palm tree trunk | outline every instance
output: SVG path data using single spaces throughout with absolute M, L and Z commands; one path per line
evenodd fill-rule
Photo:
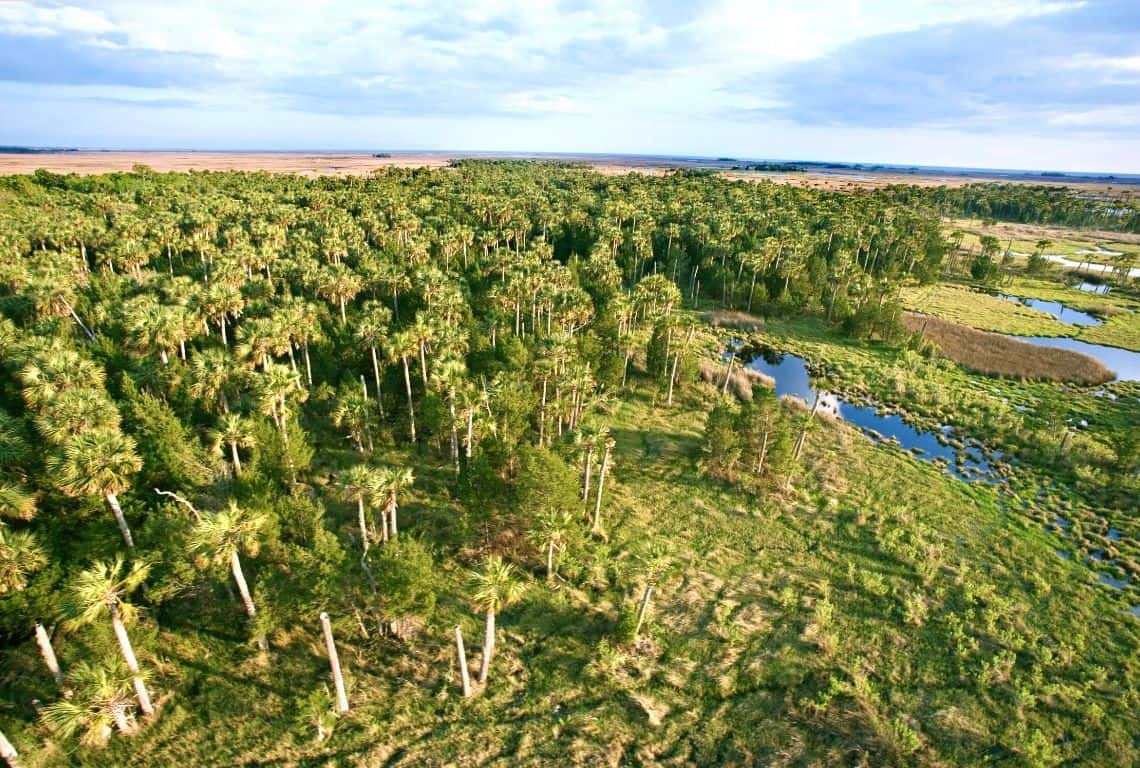
M 421 371 L 423 383 L 426 389 L 428 385 L 428 380 L 426 364 L 425 344 L 422 339 L 419 343 L 419 357 L 421 365 Z
M 593 446 L 589 446 L 585 460 L 583 494 L 583 501 L 588 502 L 591 479 L 592 461 L 594 450 Z
M 224 315 L 219 319 L 219 323 L 223 345 L 228 348 L 227 323 Z
M 469 407 L 467 417 L 467 426 L 465 450 L 465 458 L 469 460 L 472 458 L 473 426 L 473 417 L 475 409 L 473 405 Z
M 543 447 L 545 443 L 546 404 L 547 396 L 547 388 L 548 382 L 545 376 L 542 382 L 542 390 L 540 410 L 540 423 L 539 446 Z
M 105 498 L 113 513 L 124 540 L 128 548 L 133 548 L 134 544 L 132 535 L 119 502 L 117 498 L 117 494 L 113 492 L 107 492 Z
M 485 685 L 487 678 L 492 655 L 493 655 L 495 642 L 495 611 L 487 611 L 485 622 L 485 632 L 479 680 L 481 685 Z
M 307 380 L 309 387 L 311 388 L 313 384 L 312 368 L 310 359 L 308 341 L 306 340 L 303 344 L 303 348 L 304 358 L 306 366 Z
M 649 583 L 646 587 L 639 607 L 634 634 L 634 638 L 637 638 L 641 629 L 654 588 L 653 584 Z
M 4 759 L 10 768 L 19 768 L 19 754 L 16 749 L 4 734 L 0 731 L 0 758 Z
M 245 578 L 238 552 L 235 550 L 231 555 L 230 561 L 232 574 L 237 585 L 239 593 L 247 614 L 251 621 L 256 617 L 256 609 Z M 258 647 L 264 651 L 269 647 L 263 634 L 257 638 Z
M 390 498 L 387 510 L 390 522 L 389 521 L 390 534 L 391 538 L 395 539 L 398 533 L 397 516 L 398 504 L 394 495 Z
M 678 363 L 679 363 L 680 352 L 677 352 L 674 357 L 672 368 L 669 381 L 667 404 L 672 406 L 673 400 L 673 395 Z
M 364 553 L 367 554 L 370 545 L 365 510 L 364 498 L 362 496 L 358 498 L 358 524 L 360 529 L 362 540 Z
M 231 457 L 233 464 L 235 477 L 240 476 L 241 472 L 241 464 L 236 441 L 230 441 Z
M 371 346 L 370 350 L 376 388 L 376 399 L 381 419 L 385 418 L 382 402 L 381 393 L 381 379 L 379 370 L 377 354 L 375 346 Z
M 36 641 L 46 666 L 52 674 L 57 686 L 62 689 L 64 684 L 61 669 L 55 653 L 49 636 L 41 623 L 35 622 L 35 631 Z
M 414 444 L 416 441 L 416 436 L 414 416 L 414 408 L 412 394 L 412 390 L 410 382 L 410 376 L 407 355 L 401 356 L 403 364 L 406 389 L 409 409 L 410 429 L 411 439 Z
M 552 538 L 547 542 L 546 565 L 546 579 L 548 582 L 553 580 L 553 559 L 555 543 L 554 539 Z
M 110 609 L 113 629 L 119 644 L 125 662 L 130 672 L 134 674 L 133 683 L 140 708 L 144 715 L 150 716 L 154 710 L 144 682 L 138 675 L 139 667 L 117 604 L 113 604 Z
M 455 403 L 455 392 L 452 388 L 448 393 L 448 402 L 451 422 L 450 437 L 450 447 L 451 455 L 454 465 L 455 473 L 458 474 L 460 469 L 459 462 L 458 431 Z
M 611 449 L 607 444 L 604 454 L 599 476 L 598 486 L 594 513 L 591 532 L 596 533 L 601 533 L 600 518 L 604 485 L 610 457 Z
M 472 695 L 472 691 L 461 628 L 458 624 L 455 628 L 455 636 L 458 660 L 462 684 L 464 698 L 468 698 Z
M 350 710 L 338 656 L 333 636 L 330 621 L 327 612 L 321 612 L 319 617 L 325 642 L 335 689 L 336 699 L 336 708 L 339 713 L 346 713 Z

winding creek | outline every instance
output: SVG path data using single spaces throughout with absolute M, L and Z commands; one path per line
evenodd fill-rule
M 794 396 L 810 403 L 819 395 L 819 410 L 850 423 L 874 440 L 880 442 L 894 442 L 921 460 L 940 463 L 951 474 L 967 482 L 980 481 L 992 483 L 1000 482 L 1001 478 L 986 458 L 979 443 L 971 439 L 954 439 L 950 426 L 938 431 L 922 430 L 908 423 L 898 414 L 885 412 L 873 406 L 852 403 L 832 393 L 813 388 L 806 362 L 803 358 L 790 354 L 761 351 L 746 365 L 751 369 L 772 377 L 775 382 L 775 392 L 778 397 Z
M 1051 315 L 1060 322 L 1069 325 L 1094 327 L 1103 325 L 1103 321 L 1091 314 L 1069 307 L 1061 302 L 1030 298 L 999 293 L 995 296 L 1004 300 L 1014 302 Z

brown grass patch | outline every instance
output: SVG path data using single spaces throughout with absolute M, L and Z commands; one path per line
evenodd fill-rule
M 702 319 L 711 326 L 735 329 L 751 332 L 762 330 L 764 326 L 764 320 L 760 317 L 740 311 L 722 310 L 717 310 L 704 313 Z
M 772 377 L 749 368 L 734 368 L 728 383 L 728 389 L 739 401 L 752 401 L 754 387 L 758 385 L 771 389 L 775 389 L 775 381 Z M 702 359 L 699 363 L 699 372 L 702 380 L 712 384 L 722 391 L 724 387 L 725 366 L 708 359 Z
M 922 333 L 925 339 L 937 345 L 948 358 L 973 371 L 991 375 L 1016 377 L 1026 379 L 1070 382 L 1088 385 L 1103 383 L 1114 379 L 1114 374 L 1097 360 L 1089 356 L 1068 350 L 1038 346 L 933 317 L 907 313 L 903 319 L 903 324 L 909 331 Z

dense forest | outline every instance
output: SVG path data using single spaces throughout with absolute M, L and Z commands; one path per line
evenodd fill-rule
M 897 203 L 931 205 L 944 215 L 954 215 L 983 219 L 1140 233 L 1140 208 L 1135 200 L 1114 195 L 1081 192 L 1067 187 L 1024 184 L 972 183 L 957 187 L 940 186 L 936 187 L 891 186 L 892 197 Z
M 222 694 L 219 680 L 249 663 L 292 680 L 280 742 L 302 745 L 280 764 L 321 764 L 365 726 L 351 724 L 362 699 L 400 750 L 429 736 L 413 712 L 529 679 L 547 713 L 571 709 L 556 693 L 567 664 L 609 680 L 631 659 L 660 650 L 650 628 L 655 589 L 693 566 L 676 552 L 679 530 L 630 528 L 611 512 L 615 471 L 636 472 L 622 452 L 621 408 L 637 408 L 667 436 L 674 401 L 696 398 L 692 413 L 706 413 L 701 386 L 741 396 L 717 403 L 708 418 L 701 472 L 759 497 L 789 492 L 812 423 L 724 366 L 725 334 L 704 323 L 694 309 L 810 317 L 847 338 L 898 338 L 900 286 L 937 279 L 947 247 L 936 207 L 986 205 L 990 215 L 1070 216 L 1049 190 L 1053 213 L 1020 214 L 1006 192 L 891 193 L 840 193 L 725 180 L 701 173 L 611 176 L 552 164 L 464 162 L 442 171 L 389 170 L 364 178 L 306 178 L 258 173 L 120 174 L 87 177 L 40 174 L 0 180 L 0 515 L 0 632 L 11 662 L 3 683 L 3 730 L 41 765 L 145 764 L 158 758 L 247 760 L 264 724 L 223 715 L 268 694 L 257 683 Z M 554 646 L 556 637 L 590 636 L 590 656 L 527 666 L 498 653 L 503 619 L 537 591 L 550 597 L 545 625 L 510 624 L 508 644 Z M 920 736 L 906 716 L 874 717 L 869 760 L 881 764 L 954 753 L 969 736 Z M 885 706 L 859 671 L 851 680 L 812 680 L 813 705 L 791 704 L 793 722 L 838 696 Z M 705 758 L 745 763 L 764 738 L 719 733 Z M 1004 627 L 1002 597 L 991 590 L 960 603 Z M 1008 639 L 977 685 L 1011 674 L 1019 645 Z M 822 647 L 831 642 L 827 593 L 811 607 Z M 1025 754 L 1048 753 L 1045 718 L 1026 731 Z M 523 699 L 520 691 L 479 711 L 491 721 Z M 956 618 L 937 626 L 967 647 L 976 643 Z M 800 685 L 789 667 L 770 672 L 772 689 Z M 906 609 L 916 628 L 931 609 L 921 597 Z M 813 732 L 826 756 L 828 724 Z M 577 732 L 601 743 L 602 737 L 577 720 Z M 925 670 L 934 679 L 976 673 Z M 898 551 L 929 545 L 897 538 Z M 170 747 L 193 732 L 196 747 Z

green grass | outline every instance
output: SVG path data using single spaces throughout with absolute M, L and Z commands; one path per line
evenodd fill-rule
M 944 283 L 906 288 L 901 293 L 902 304 L 908 309 L 933 315 L 978 329 L 1013 335 L 1073 337 L 1087 342 L 1140 350 L 1140 301 L 1126 294 L 1110 292 L 1106 297 L 1067 287 L 1054 281 L 1017 276 L 999 290 L 1010 295 L 1056 301 L 1096 315 L 1104 321 L 1102 326 L 1079 326 L 1063 323 L 1047 313 L 979 291 L 968 285 Z

